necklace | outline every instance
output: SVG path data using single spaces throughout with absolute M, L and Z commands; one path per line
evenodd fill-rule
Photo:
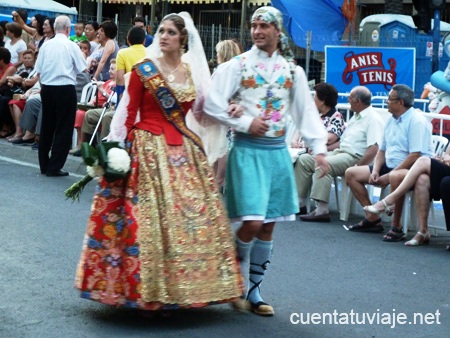
M 169 82 L 170 83 L 171 83 L 175 80 L 175 76 L 174 74 L 178 69 L 182 63 L 182 61 L 180 61 L 180 62 L 176 68 L 171 71 L 170 70 L 168 76 L 167 74 L 167 78 Z M 166 66 L 168 65 L 164 62 Z

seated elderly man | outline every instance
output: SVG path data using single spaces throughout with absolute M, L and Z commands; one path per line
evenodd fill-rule
M 348 101 L 350 104 L 350 109 L 355 113 L 348 123 L 347 127 L 341 137 L 340 146 L 332 151 L 327 153 L 327 160 L 330 168 L 327 175 L 322 175 L 320 168 L 315 168 L 315 164 L 313 156 L 307 153 L 299 156 L 295 168 L 295 174 L 300 204 L 300 218 L 302 221 L 321 222 L 330 222 L 330 218 L 328 205 L 332 179 L 333 177 L 344 175 L 347 168 L 356 165 L 363 165 L 370 164 L 373 160 L 378 149 L 378 145 L 381 141 L 383 128 L 383 122 L 380 116 L 371 106 L 371 92 L 365 87 L 359 86 L 352 89 Z M 309 198 L 314 199 L 317 203 L 317 208 L 307 215 L 306 205 Z M 307 195 L 311 189 L 310 196 Z
M 384 187 L 390 184 L 392 192 L 398 187 L 409 169 L 420 156 L 432 156 L 431 125 L 422 114 L 413 108 L 414 100 L 414 91 L 406 85 L 396 84 L 391 89 L 387 102 L 389 111 L 392 115 L 387 121 L 382 141 L 374 162 L 373 166 L 350 167 L 345 174 L 346 181 L 354 195 L 361 205 L 366 206 L 371 204 L 365 184 L 370 184 Z M 400 222 L 403 207 L 404 195 L 397 200 L 390 231 L 382 237 L 384 241 L 395 242 L 403 240 L 405 236 Z M 384 232 L 380 216 L 366 211 L 366 217 L 357 224 L 348 226 L 350 231 L 369 232 Z
M 111 99 L 113 103 L 109 108 L 97 109 L 92 109 L 87 111 L 85 116 L 83 122 L 81 129 L 82 133 L 82 142 L 89 142 L 93 134 L 101 116 L 103 109 L 105 109 L 105 112 L 102 118 L 101 123 L 101 128 L 99 128 L 100 133 L 100 137 L 102 140 L 107 137 L 110 131 L 110 127 L 113 116 L 115 112 L 115 104 L 116 98 Z

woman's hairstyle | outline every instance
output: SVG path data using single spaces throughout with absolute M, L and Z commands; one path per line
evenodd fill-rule
M 174 24 L 180 32 L 180 42 L 183 48 L 187 50 L 188 46 L 188 33 L 186 28 L 185 25 L 184 19 L 180 16 L 176 14 L 170 14 L 165 17 L 164 18 L 162 22 L 169 20 L 173 22 Z
M 323 101 L 326 106 L 331 107 L 331 108 L 336 106 L 338 101 L 338 92 L 336 88 L 332 85 L 328 83 L 320 83 L 316 85 L 315 84 L 314 88 L 316 95 L 320 101 Z
M 99 28 L 102 28 L 105 34 L 105 36 L 109 38 L 110 39 L 114 39 L 117 35 L 117 26 L 114 22 L 110 20 L 105 20 L 107 21 L 102 22 Z
M 217 63 L 221 64 L 228 61 L 235 56 L 236 56 L 242 53 L 241 52 L 239 46 L 232 40 L 222 40 L 216 45 L 217 59 Z
M 55 34 L 55 26 L 54 28 L 55 18 L 53 17 L 48 17 L 43 21 L 47 20 L 49 23 L 49 25 L 51 29 L 53 34 Z
M 20 25 L 18 23 L 14 22 L 11 22 L 6 24 L 6 29 L 13 34 L 16 38 L 20 38 L 22 33 L 22 29 Z
M 44 21 L 48 18 L 47 17 L 41 14 L 38 14 L 34 15 L 35 20 L 36 18 L 37 25 L 36 29 L 38 34 L 42 36 L 44 35 L 43 28 Z
M 28 13 L 25 9 L 21 8 L 20 8 L 16 10 L 17 14 L 20 16 L 24 23 L 26 23 L 28 18 Z
M 6 64 L 9 64 L 11 60 L 11 55 L 10 51 L 6 48 L 2 47 L 0 47 L 0 60 L 4 60 L 2 61 Z

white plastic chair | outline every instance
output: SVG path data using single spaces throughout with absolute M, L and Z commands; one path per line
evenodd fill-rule
M 83 87 L 80 99 L 80 104 L 86 104 L 90 102 L 95 96 L 97 92 L 97 85 L 95 82 L 91 82 L 89 83 L 88 83 Z
M 91 83 L 88 83 L 83 87 L 80 99 L 80 102 L 78 102 L 78 107 L 85 106 L 94 99 L 97 93 L 97 89 L 98 89 L 97 83 L 93 82 L 89 82 Z M 75 128 L 73 132 L 72 143 L 72 147 L 75 147 L 77 144 L 77 133 Z M 92 107 L 95 108 L 95 106 Z

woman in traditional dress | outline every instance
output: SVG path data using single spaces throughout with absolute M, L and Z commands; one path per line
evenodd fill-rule
M 148 51 L 149 58 L 135 65 L 111 126 L 110 140 L 125 141 L 131 158 L 131 171 L 127 178 L 110 183 L 100 178 L 96 191 L 77 274 L 76 286 L 81 292 L 82 297 L 107 304 L 150 310 L 171 309 L 181 307 L 197 307 L 215 303 L 235 301 L 243 294 L 243 284 L 237 260 L 232 233 L 213 174 L 199 137 L 186 126 L 186 115 L 190 109 L 201 110 L 202 97 L 208 87 L 210 75 L 200 38 L 188 13 L 170 14 L 164 18 Z M 211 163 L 224 153 L 219 152 L 209 159 Z M 227 138 L 223 137 L 225 151 Z

